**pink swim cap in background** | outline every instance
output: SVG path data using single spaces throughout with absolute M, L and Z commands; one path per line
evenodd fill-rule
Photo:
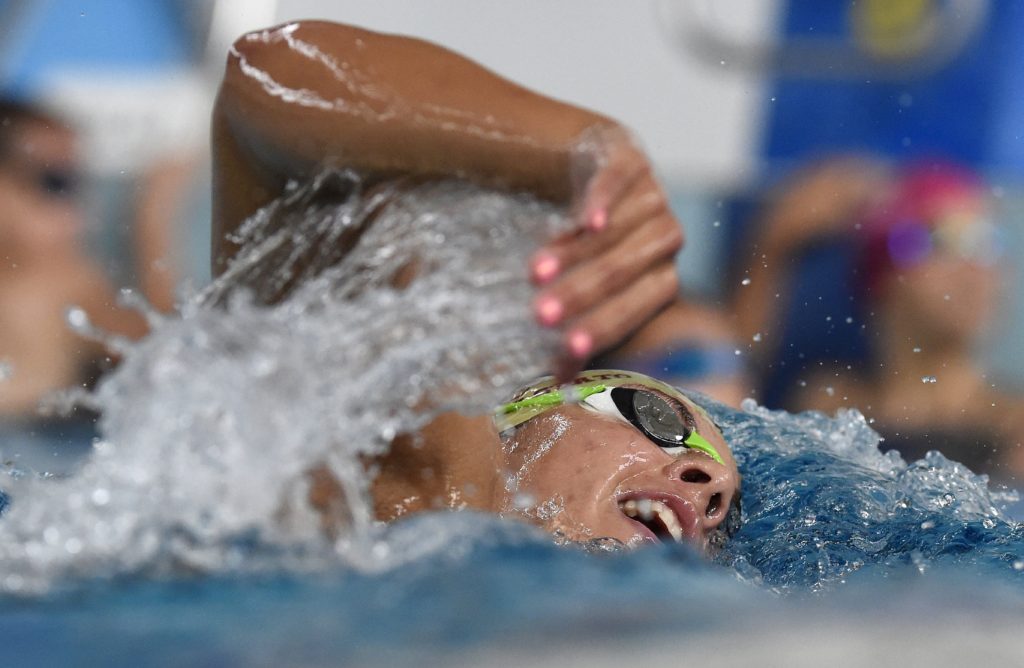
M 985 198 L 986 190 L 983 181 L 976 173 L 962 166 L 947 161 L 932 161 L 911 165 L 906 169 L 890 195 L 866 214 L 862 228 L 865 234 L 858 266 L 859 283 L 862 290 L 869 294 L 876 294 L 883 279 L 892 271 L 912 266 L 925 259 L 932 251 L 934 227 L 942 220 L 942 212 L 952 201 Z

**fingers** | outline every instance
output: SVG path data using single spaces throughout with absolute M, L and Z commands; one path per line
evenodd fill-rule
M 612 144 L 611 150 L 588 183 L 578 215 L 585 229 L 597 232 L 608 226 L 614 206 L 630 191 L 636 182 L 650 173 L 650 166 L 645 156 L 627 139 L 620 139 Z
M 566 379 L 583 367 L 587 360 L 597 353 L 614 345 L 625 335 L 637 328 L 675 298 L 678 290 L 678 281 L 674 263 L 667 260 L 646 273 L 623 290 L 573 322 L 565 335 L 564 344 L 567 354 L 561 362 L 557 371 L 561 379 Z
M 666 200 L 652 174 L 648 172 L 635 182 L 629 191 L 612 208 L 609 222 L 606 228 L 597 233 L 579 230 L 559 238 L 542 248 L 531 260 L 531 274 L 536 284 L 543 285 L 564 274 L 580 263 L 597 256 L 620 243 L 638 227 L 669 212 Z
M 601 301 L 631 285 L 653 267 L 671 259 L 682 245 L 681 228 L 671 213 L 666 210 L 649 220 L 614 246 L 595 258 L 582 263 L 543 291 L 537 298 L 535 305 L 538 319 L 544 326 L 556 326 L 593 308 Z
M 626 135 L 598 138 L 602 143 L 589 155 L 597 159 L 573 214 L 582 223 L 576 230 L 549 243 L 534 256 L 530 265 L 535 283 L 546 286 L 535 302 L 535 314 L 541 325 L 563 328 L 565 352 L 557 362 L 556 374 L 564 380 L 580 369 L 587 359 L 624 338 L 676 296 L 678 285 L 673 257 L 683 244 L 683 230 L 674 217 L 646 157 Z

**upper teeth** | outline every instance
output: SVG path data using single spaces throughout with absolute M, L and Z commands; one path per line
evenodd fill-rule
M 640 499 L 631 499 L 620 503 L 621 510 L 628 516 L 634 518 L 639 517 L 645 521 L 649 521 L 656 516 L 676 542 L 683 542 L 683 531 L 677 515 L 665 504 L 656 500 L 644 498 Z

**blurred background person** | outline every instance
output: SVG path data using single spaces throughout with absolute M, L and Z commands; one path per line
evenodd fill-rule
M 80 306 L 98 330 L 135 339 L 146 332 L 145 320 L 134 310 L 117 306 L 118 292 L 127 288 L 161 312 L 173 311 L 183 284 L 202 285 L 208 278 L 206 256 L 209 241 L 207 134 L 214 76 L 205 48 L 239 33 L 237 3 L 227 15 L 208 2 L 127 2 L 82 3 L 71 0 L 0 2 L 0 269 L 0 454 L 21 466 L 51 471 L 62 469 L 57 456 L 88 450 L 95 435 L 95 415 L 78 407 L 67 416 L 47 399 L 60 389 L 90 387 L 118 361 L 101 344 L 74 334 L 65 320 L 68 307 Z M 260 2 L 249 5 L 254 19 L 268 20 Z M 216 46 L 220 62 L 226 47 Z
M 138 314 L 117 308 L 114 290 L 100 266 L 86 253 L 82 243 L 84 220 L 80 190 L 82 181 L 74 133 L 55 117 L 29 105 L 0 99 L 0 257 L 4 258 L 0 270 L 0 352 L 6 372 L 0 387 L 0 418 L 9 421 L 34 417 L 40 401 L 47 393 L 63 387 L 89 386 L 110 361 L 110 353 L 97 343 L 78 336 L 67 326 L 66 311 L 71 306 L 80 306 L 96 326 L 111 333 L 135 338 L 145 333 L 145 323 Z
M 750 288 L 739 293 L 736 309 L 744 333 L 758 332 L 774 345 L 763 346 L 758 362 L 766 377 L 789 381 L 781 389 L 782 405 L 791 410 L 817 409 L 832 412 L 847 405 L 861 409 L 884 438 L 883 449 L 897 449 L 909 461 L 935 449 L 973 468 L 1004 478 L 1024 472 L 1020 441 L 1024 404 L 1020 395 L 997 388 L 980 362 L 978 352 L 992 330 L 1004 285 L 1005 233 L 994 223 L 990 191 L 979 176 L 966 168 L 942 161 L 919 162 L 898 170 L 861 158 L 839 158 L 806 167 L 781 190 L 764 213 L 754 243 L 762 258 L 749 266 Z M 846 282 L 859 342 L 838 352 L 804 346 L 800 375 L 773 374 L 772 364 L 784 364 L 789 332 L 801 326 L 793 321 L 793 300 L 805 256 L 830 244 L 852 257 Z

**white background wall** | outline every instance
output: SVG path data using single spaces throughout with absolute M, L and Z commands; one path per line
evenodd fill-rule
M 635 130 L 670 187 L 689 189 L 734 184 L 752 169 L 764 89 L 758 78 L 717 63 L 711 66 L 700 63 L 672 43 L 668 26 L 680 0 L 293 0 L 277 3 L 277 19 L 324 18 L 381 31 L 414 35 L 449 47 L 528 87 L 601 112 L 625 122 Z M 686 4 L 730 33 L 761 38 L 773 32 L 779 0 L 685 0 Z

